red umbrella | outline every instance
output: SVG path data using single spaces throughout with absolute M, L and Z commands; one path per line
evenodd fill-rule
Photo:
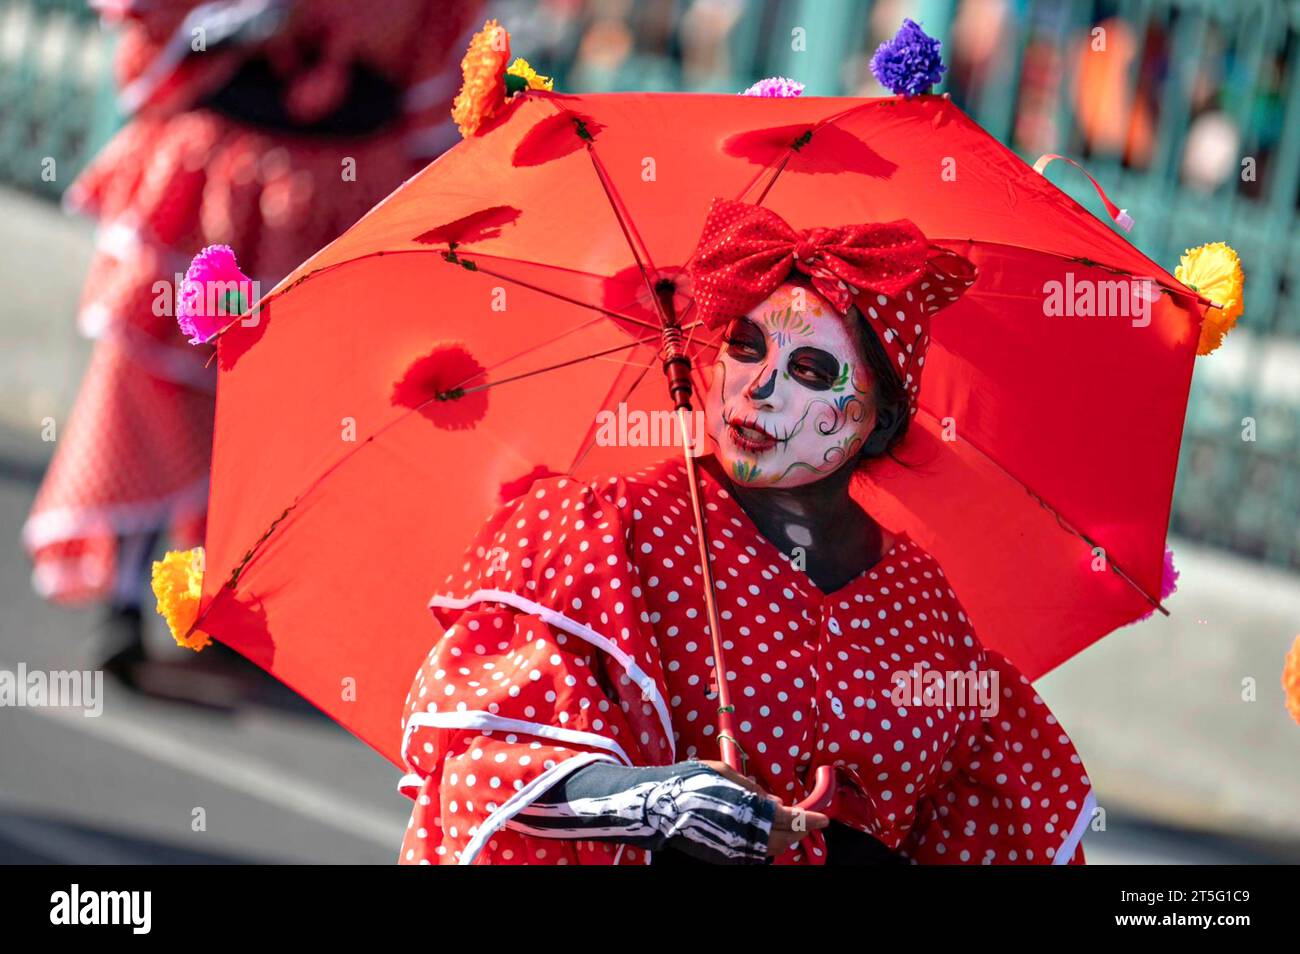
M 1034 678 L 1159 603 L 1166 532 L 1186 401 L 1206 302 L 990 137 L 946 98 L 784 99 L 638 93 L 582 96 L 530 92 L 406 184 L 264 298 L 258 321 L 233 324 L 219 339 L 220 370 L 206 566 L 198 626 L 262 665 L 399 765 L 399 724 L 409 680 L 438 633 L 424 607 L 491 509 L 544 472 L 586 477 L 637 469 L 674 452 L 666 446 L 607 446 L 600 438 L 597 411 L 664 412 L 672 407 L 659 366 L 664 315 L 678 315 L 700 390 L 711 341 L 690 319 L 691 297 L 682 273 L 715 195 L 762 203 L 797 228 L 909 218 L 928 236 L 977 263 L 976 286 L 935 320 L 917 417 L 899 454 L 911 467 L 882 462 L 856 492 L 870 513 L 891 529 L 906 531 L 942 563 L 987 644 Z M 1124 295 L 1134 280 L 1151 291 L 1128 302 L 1138 318 L 1090 312 L 1081 289 Z

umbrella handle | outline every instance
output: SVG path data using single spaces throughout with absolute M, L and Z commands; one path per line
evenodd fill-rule
M 836 792 L 836 776 L 834 767 L 829 765 L 821 765 L 816 770 L 814 786 L 812 792 L 800 802 L 793 806 L 796 810 L 803 811 L 825 812 L 829 809 L 834 801 Z

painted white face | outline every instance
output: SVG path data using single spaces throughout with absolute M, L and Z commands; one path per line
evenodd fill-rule
M 792 487 L 820 480 L 854 459 L 875 426 L 876 410 L 872 398 L 873 379 L 843 318 L 811 288 L 785 283 L 746 316 L 733 320 L 726 331 L 705 404 L 711 448 L 736 484 L 767 487 Z

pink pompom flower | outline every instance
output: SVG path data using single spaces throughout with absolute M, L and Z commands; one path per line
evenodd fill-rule
M 789 78 L 778 76 L 762 79 L 743 91 L 740 95 L 761 97 L 786 98 L 800 96 L 804 90 L 804 84 Z
M 1166 548 L 1164 558 L 1161 585 L 1160 599 L 1162 603 L 1177 590 L 1177 581 L 1180 574 L 1174 565 L 1173 559 L 1174 555 L 1171 549 Z M 1138 620 L 1144 620 L 1152 616 L 1156 610 L 1152 609 L 1141 616 Z
M 224 244 L 205 247 L 193 259 L 178 290 L 177 319 L 181 331 L 188 336 L 191 345 L 210 342 L 230 320 L 244 313 L 256 298 L 255 283 L 238 268 L 233 250 Z

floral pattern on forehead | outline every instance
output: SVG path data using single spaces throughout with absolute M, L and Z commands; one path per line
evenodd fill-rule
M 809 337 L 813 332 L 812 320 L 830 313 L 829 305 L 813 291 L 795 282 L 787 282 L 781 286 L 750 315 L 764 327 L 778 345 L 784 346 L 797 337 Z

